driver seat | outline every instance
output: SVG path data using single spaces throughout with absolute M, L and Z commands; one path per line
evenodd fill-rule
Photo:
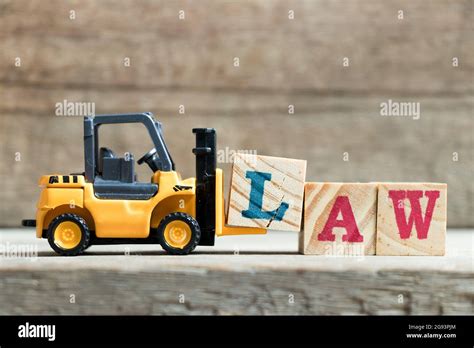
M 113 151 L 105 147 L 101 147 L 99 151 L 98 168 L 98 172 L 94 182 L 94 193 L 97 198 L 106 199 L 118 199 L 145 200 L 149 199 L 155 195 L 158 191 L 158 185 L 153 183 L 143 183 L 137 182 L 134 170 L 134 158 L 131 153 L 128 159 L 118 158 Z

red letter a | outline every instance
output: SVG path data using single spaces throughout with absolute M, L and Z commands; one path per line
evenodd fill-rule
M 346 229 L 347 233 L 343 235 L 342 240 L 348 242 L 363 242 L 363 237 L 359 232 L 349 200 L 347 196 L 338 196 L 332 208 L 325 226 L 322 231 L 318 236 L 318 241 L 335 241 L 335 236 L 332 231 L 334 227 L 342 227 Z M 337 219 L 340 211 L 342 217 L 341 221 Z
M 428 203 L 426 209 L 425 217 L 423 220 L 421 209 L 420 200 L 423 196 L 423 191 L 419 190 L 393 190 L 389 191 L 389 196 L 393 202 L 396 220 L 398 227 L 401 240 L 402 239 L 407 239 L 410 237 L 413 225 L 414 223 L 416 230 L 418 239 L 426 239 L 430 225 L 436 201 L 440 195 L 440 191 L 425 191 L 425 195 L 428 199 Z M 407 222 L 403 200 L 407 198 L 410 200 L 411 212 Z

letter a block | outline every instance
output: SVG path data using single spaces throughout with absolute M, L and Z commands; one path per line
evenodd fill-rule
M 377 255 L 445 255 L 445 243 L 447 212 L 447 185 L 434 183 L 379 183 L 378 195 L 377 240 L 376 251 Z
M 299 246 L 299 252 L 303 254 L 328 255 L 375 255 L 375 249 L 377 184 L 367 183 L 305 183 L 304 230 L 300 235 Z
M 227 224 L 237 226 L 260 227 L 274 230 L 293 231 L 300 231 L 301 226 L 304 186 L 306 170 L 306 161 L 300 160 L 236 153 L 234 160 L 231 183 L 228 217 Z

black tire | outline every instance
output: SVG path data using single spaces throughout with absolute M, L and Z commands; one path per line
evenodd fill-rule
M 52 220 L 49 226 L 48 231 L 48 241 L 51 247 L 54 251 L 60 255 L 65 256 L 75 256 L 83 253 L 86 248 L 90 245 L 90 232 L 88 228 L 85 220 L 81 217 L 75 214 L 66 213 L 58 216 Z M 74 222 L 79 228 L 81 232 L 81 240 L 74 248 L 70 249 L 65 249 L 56 244 L 54 235 L 56 229 L 59 224 L 66 221 Z
M 194 250 L 198 244 L 200 240 L 201 234 L 200 228 L 198 222 L 191 216 L 187 214 L 179 212 L 175 212 L 168 215 L 163 218 L 158 227 L 158 238 L 162 247 L 169 253 L 173 255 L 184 255 L 188 254 Z M 179 248 L 169 245 L 165 239 L 164 235 L 166 226 L 171 222 L 172 222 L 177 220 L 182 221 L 187 224 L 190 228 L 191 232 L 191 238 L 189 242 L 183 248 Z
M 92 242 L 92 238 L 91 238 L 88 243 L 84 250 L 86 250 L 90 248 L 93 244 Z

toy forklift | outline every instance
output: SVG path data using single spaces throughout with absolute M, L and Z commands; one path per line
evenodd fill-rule
M 223 190 L 223 174 L 221 169 L 216 168 L 216 131 L 210 128 L 197 128 L 192 130 L 196 137 L 196 147 L 192 150 L 196 157 L 196 178 L 182 179 L 179 173 L 175 171 L 175 165 L 164 141 L 161 124 L 149 112 L 138 114 L 102 115 L 84 118 L 84 149 L 85 173 L 66 175 L 45 175 L 40 178 L 39 184 L 42 189 L 37 206 L 36 220 L 22 220 L 23 226 L 36 226 L 36 237 L 47 239 L 52 249 L 61 255 L 70 256 L 79 255 L 92 245 L 105 244 L 159 244 L 170 254 L 188 255 L 197 245 L 214 246 L 215 236 L 247 234 L 266 234 L 266 229 L 245 227 L 233 227 L 225 225 Z M 155 147 L 136 161 L 138 165 L 146 163 L 153 172 L 150 183 L 138 182 L 134 171 L 134 156 L 130 154 L 123 158 L 119 157 L 109 148 L 99 146 L 99 128 L 104 124 L 140 123 L 145 126 Z

